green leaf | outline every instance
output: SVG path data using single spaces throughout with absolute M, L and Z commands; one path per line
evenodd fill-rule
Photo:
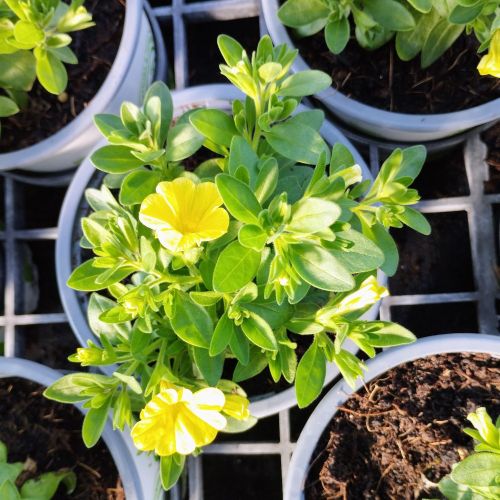
M 470 7 L 460 6 L 462 5 L 456 5 L 448 18 L 448 21 L 455 24 L 467 24 L 473 22 L 481 13 L 484 7 L 484 3 L 480 2 L 475 5 Z
M 110 377 L 98 374 L 82 373 L 73 373 L 62 377 L 45 389 L 44 396 L 49 399 L 63 403 L 68 403 L 72 404 L 89 399 L 89 395 L 82 395 L 82 392 L 90 388 L 100 388 L 104 389 L 112 387 L 115 383 Z
M 475 498 L 474 494 L 471 491 L 467 486 L 461 485 L 456 484 L 449 476 L 445 476 L 438 484 L 439 491 L 449 500 L 485 500 L 481 497 Z
M 42 86 L 49 92 L 57 95 L 62 93 L 66 88 L 68 81 L 68 76 L 63 63 L 54 55 L 50 52 L 45 52 L 45 53 L 36 58 L 36 75 Z
M 246 366 L 249 362 L 250 356 L 250 345 L 247 339 L 239 327 L 235 327 L 234 333 L 230 339 L 229 344 L 232 352 L 241 364 Z
M 339 54 L 346 48 L 350 35 L 350 27 L 348 17 L 341 17 L 340 19 L 329 21 L 325 27 L 325 41 L 330 51 L 334 54 Z
M 231 176 L 235 176 L 236 173 L 239 167 L 243 166 L 247 171 L 251 180 L 253 180 L 257 175 L 257 171 L 256 166 L 259 159 L 258 157 L 246 140 L 242 136 L 235 135 L 232 139 L 228 161 L 228 168 L 227 170 Z
M 195 130 L 191 124 L 187 123 L 177 125 L 171 128 L 168 133 L 166 153 L 166 159 L 173 162 L 183 160 L 194 154 L 202 145 L 204 141 L 204 137 Z
M 260 373 L 265 369 L 268 364 L 268 360 L 266 356 L 262 353 L 260 349 L 252 348 L 250 352 L 249 362 L 244 366 L 240 361 L 236 366 L 234 371 L 232 380 L 237 383 L 254 377 Z
M 325 2 L 318 0 L 287 0 L 280 8 L 278 11 L 278 17 L 284 25 L 295 28 L 310 24 L 320 19 L 328 17 L 330 13 L 330 10 Z
M 170 319 L 174 331 L 182 340 L 191 345 L 208 349 L 213 332 L 213 324 L 209 314 L 203 307 L 193 302 L 187 294 L 179 291 L 174 296 L 172 316 Z
M 340 143 L 337 143 L 332 146 L 331 158 L 329 167 L 330 175 L 334 173 L 342 170 L 349 167 L 353 166 L 355 163 L 354 157 L 348 147 Z
M 216 386 L 220 379 L 221 378 L 225 359 L 223 354 L 219 354 L 214 356 L 210 355 L 208 349 L 196 347 L 193 350 L 194 360 L 203 377 L 210 386 Z
M 16 486 L 13 481 L 8 480 L 0 484 L 0 497 L 3 500 L 21 500 L 21 497 Z
M 398 218 L 405 224 L 416 231 L 424 235 L 431 235 L 431 227 L 425 216 L 416 210 L 409 207 L 405 207 L 403 214 L 398 214 Z
M 301 358 L 298 364 L 296 373 L 295 386 L 297 400 L 299 408 L 304 408 L 313 402 L 320 394 L 324 384 L 326 372 L 326 358 L 315 339 Z
M 217 187 L 226 207 L 233 217 L 248 224 L 258 224 L 258 215 L 262 209 L 257 199 L 251 190 L 246 184 L 239 180 L 226 174 L 219 174 L 215 179 Z
M 40 42 L 44 40 L 45 36 L 44 32 L 33 23 L 29 21 L 18 21 L 15 25 L 13 33 L 15 37 L 17 42 L 22 43 L 25 49 L 29 50 L 34 48 Z
M 301 233 L 311 234 L 328 228 L 337 220 L 341 213 L 341 209 L 336 203 L 318 198 L 310 197 L 312 198 L 303 198 L 293 205 L 291 219 L 286 227 L 289 231 Z
M 302 243 L 289 246 L 290 261 L 296 271 L 302 279 L 311 285 L 323 290 L 332 291 L 347 291 L 352 289 L 355 284 L 352 276 L 339 261 L 338 259 L 325 249 L 312 243 Z
M 235 241 L 226 247 L 219 256 L 214 270 L 213 279 L 213 287 L 215 291 L 230 293 L 237 291 L 253 279 L 257 272 L 260 262 L 260 253 L 250 248 L 243 247 L 239 242 Z
M 157 143 L 158 147 L 162 147 L 166 140 L 173 114 L 173 104 L 171 94 L 167 86 L 162 81 L 157 81 L 152 84 L 146 93 L 144 100 L 144 112 L 151 121 L 153 129 L 153 133 Z
M 223 352 L 226 348 L 235 334 L 235 327 L 234 323 L 227 315 L 227 313 L 224 313 L 219 320 L 215 328 L 210 344 L 209 352 L 210 356 L 214 356 L 219 354 Z
M 108 145 L 100 148 L 93 153 L 90 158 L 95 167 L 104 172 L 118 174 L 126 173 L 137 168 L 142 166 L 144 163 L 133 155 L 129 147 L 118 145 Z
M 498 486 L 497 480 L 500 472 L 500 453 L 479 452 L 471 455 L 462 461 L 458 463 L 451 473 L 450 478 L 457 483 L 473 487 Z
M 65 486 L 67 495 L 71 495 L 75 489 L 77 482 L 77 475 L 72 471 L 60 471 L 58 472 L 51 472 L 45 473 L 36 478 L 27 480 L 21 487 L 21 497 L 27 500 L 50 499 L 55 495 L 61 483 Z
M 139 204 L 150 194 L 155 192 L 155 188 L 162 178 L 158 172 L 144 169 L 141 169 L 130 172 L 123 181 L 120 192 L 119 198 L 121 204 L 129 206 Z
M 223 295 L 222 293 L 210 291 L 200 292 L 192 291 L 194 292 L 190 292 L 190 296 L 193 301 L 202 306 L 207 307 L 214 305 L 222 299 Z
M 363 225 L 363 233 L 371 239 L 382 251 L 384 255 L 384 262 L 380 267 L 385 274 L 389 276 L 393 276 L 397 270 L 399 259 L 398 249 L 394 240 L 385 228 L 381 224 L 377 223 L 370 227 Z
M 264 135 L 271 147 L 278 153 L 286 158 L 302 163 L 314 165 L 318 162 L 321 153 L 327 149 L 326 145 L 318 132 L 312 128 L 290 120 L 279 124 L 272 127 L 270 131 L 264 132 Z
M 82 429 L 82 438 L 87 448 L 91 448 L 96 444 L 103 432 L 107 419 L 111 403 L 111 398 L 108 398 L 104 404 L 98 408 L 90 408 L 84 418 Z
M 6 117 L 11 116 L 19 112 L 19 108 L 17 104 L 13 100 L 9 98 L 4 96 L 0 96 L 0 117 Z
M 393 31 L 407 31 L 412 29 L 415 25 L 414 19 L 409 10 L 407 9 L 400 3 L 395 0 L 364 0 L 364 4 L 367 12 L 378 23 L 388 30 Z
M 119 117 L 115 115 L 109 114 L 99 114 L 94 116 L 94 122 L 96 126 L 103 136 L 107 137 L 114 131 L 123 129 L 123 125 Z
M 115 377 L 119 380 L 127 385 L 134 393 L 138 394 L 142 394 L 142 389 L 139 383 L 136 379 L 136 378 L 130 375 L 126 375 L 116 371 L 113 374 L 114 378 Z
M 234 135 L 238 134 L 232 117 L 220 110 L 216 109 L 201 109 L 192 113 L 189 118 L 192 125 L 198 132 L 211 141 L 222 146 L 229 147 Z
M 408 0 L 409 3 L 418 11 L 424 13 L 428 13 L 432 8 L 432 0 Z
M 27 91 L 31 90 L 34 81 L 36 77 L 36 61 L 32 51 L 18 51 L 13 54 L 0 54 L 0 87 L 18 90 L 22 90 Z
M 291 75 L 284 80 L 278 91 L 278 95 L 285 97 L 299 97 L 311 95 L 318 93 L 332 85 L 332 79 L 324 72 L 317 70 L 305 70 Z
M 266 162 L 262 166 L 257 176 L 254 192 L 257 199 L 260 203 L 264 203 L 275 191 L 278 183 L 279 175 L 279 171 L 278 162 L 273 158 L 268 158 Z
M 116 302 L 108 298 L 97 293 L 91 293 L 87 310 L 87 318 L 91 329 L 97 336 L 104 335 L 112 341 L 118 337 L 127 338 L 131 329 L 130 323 L 107 323 L 100 320 L 101 315 L 106 311 L 116 306 Z
M 362 234 L 352 229 L 347 231 L 343 231 L 336 233 L 337 237 L 347 240 L 352 246 L 341 250 L 331 250 L 331 252 L 346 270 L 351 273 L 356 273 L 374 270 L 380 267 L 384 262 L 384 254 L 378 246 Z
M 241 60 L 244 49 L 239 42 L 238 42 L 233 38 L 227 35 L 219 35 L 217 39 L 217 44 L 222 55 L 226 63 L 230 66 L 235 66 Z
M 254 344 L 263 349 L 271 351 L 277 351 L 278 347 L 276 339 L 272 329 L 266 321 L 256 314 L 252 312 L 249 317 L 244 319 L 241 325 L 242 330 L 248 339 Z
M 374 321 L 364 325 L 367 331 L 360 334 L 366 337 L 370 345 L 377 348 L 383 348 L 404 345 L 414 342 L 416 338 L 414 334 L 402 326 L 396 323 L 381 321 Z
M 268 238 L 267 234 L 260 226 L 248 224 L 241 227 L 238 234 L 238 239 L 241 245 L 247 248 L 250 248 L 260 252 L 264 247 Z
M 439 58 L 456 40 L 464 30 L 464 26 L 451 24 L 445 18 L 432 29 L 432 30 L 424 44 L 421 55 L 421 62 L 422 68 L 427 68 Z
M 185 455 L 181 455 L 176 453 L 176 454 L 168 456 L 164 456 L 160 457 L 160 473 L 161 483 L 164 490 L 168 491 L 175 485 L 179 478 L 183 470 L 185 462 Z
M 101 282 L 97 280 L 103 273 L 108 271 L 101 268 L 94 267 L 94 263 L 95 259 L 90 259 L 82 264 L 73 271 L 67 282 L 68 286 L 79 291 L 96 291 L 104 289 L 117 282 L 121 281 L 131 274 L 135 270 L 127 266 L 121 267 L 107 277 L 107 279 Z

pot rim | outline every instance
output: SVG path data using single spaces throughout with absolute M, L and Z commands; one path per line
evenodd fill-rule
M 58 287 L 62 303 L 73 331 L 81 346 L 86 344 L 87 340 L 95 338 L 88 325 L 85 313 L 78 298 L 78 293 L 66 286 L 66 281 L 72 271 L 73 231 L 83 193 L 96 170 L 87 157 L 77 171 L 67 191 L 61 210 L 58 224 L 59 230 L 56 246 L 56 271 Z M 242 97 L 242 93 L 229 84 L 211 84 L 193 87 L 172 92 L 176 115 L 194 107 L 227 106 L 228 101 Z M 292 386 L 276 393 L 268 393 L 251 399 L 250 412 L 258 418 L 269 416 L 296 405 L 295 388 Z M 373 177 L 361 156 L 347 138 L 332 124 L 326 120 L 320 131 L 328 142 L 341 142 L 349 147 L 357 163 L 361 166 L 364 176 Z M 331 382 L 339 373 L 335 364 L 328 363 L 325 384 Z M 365 314 L 364 319 L 374 320 L 378 315 L 379 305 L 375 305 Z M 388 278 L 382 273 L 378 273 L 378 281 L 385 286 Z M 345 347 L 354 354 L 358 349 L 354 343 L 350 342 Z M 114 371 L 114 366 L 104 366 L 100 369 L 108 375 Z M 104 140 L 95 147 L 101 146 L 107 142 Z
M 468 109 L 446 113 L 428 114 L 413 114 L 385 111 L 348 97 L 332 87 L 314 95 L 328 107 L 340 115 L 348 115 L 353 120 L 359 121 L 373 127 L 387 126 L 393 129 L 398 129 L 405 132 L 416 133 L 438 131 L 443 135 L 443 130 L 453 134 L 496 120 L 500 118 L 500 97 L 488 102 Z M 262 10 L 267 29 L 275 43 L 285 43 L 290 46 L 296 48 L 285 27 L 280 21 L 277 15 L 278 5 L 278 0 L 261 0 Z M 311 69 L 299 52 L 291 68 L 295 72 Z M 458 130 L 457 123 L 461 124 Z
M 81 111 L 73 120 L 49 137 L 30 146 L 14 151 L 6 153 L 0 153 L 0 170 L 12 168 L 13 165 L 26 163 L 29 158 L 49 156 L 52 151 L 57 151 L 67 145 L 68 136 L 81 134 L 92 121 L 94 115 L 105 110 L 108 104 L 113 98 L 128 72 L 131 65 L 135 48 L 140 32 L 144 14 L 143 5 L 143 0 L 127 0 L 122 36 L 116 56 L 111 68 L 105 80 L 86 108 Z
M 116 466 L 124 488 L 127 499 L 134 500 L 147 500 L 142 489 L 142 482 L 146 479 L 144 476 L 148 471 L 139 467 L 129 449 L 122 433 L 114 431 L 108 418 L 103 432 L 102 437 L 111 455 Z M 46 387 L 53 383 L 61 377 L 63 373 L 38 363 L 20 358 L 0 357 L 0 378 L 15 377 L 26 379 Z M 74 405 L 83 415 L 88 411 L 79 404 Z
M 371 359 L 366 363 L 366 374 L 363 380 L 357 380 L 354 390 L 342 379 L 326 394 L 309 418 L 301 433 L 293 454 L 287 474 L 284 491 L 284 500 L 300 500 L 304 499 L 303 488 L 307 475 L 311 457 L 322 434 L 337 412 L 339 407 L 353 394 L 369 382 L 391 369 L 403 364 L 425 357 L 439 354 L 464 352 L 469 353 L 487 353 L 494 357 L 500 357 L 500 337 L 496 335 L 490 335 L 475 333 L 457 333 L 436 335 L 419 339 L 415 343 L 395 348 L 390 348 Z

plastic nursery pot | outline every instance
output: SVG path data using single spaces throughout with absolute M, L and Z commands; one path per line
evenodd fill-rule
M 17 168 L 36 172 L 53 172 L 67 169 L 78 165 L 99 140 L 101 136 L 93 123 L 93 116 L 100 113 L 117 113 L 123 101 L 140 102 L 153 78 L 155 70 L 156 49 L 151 22 L 155 22 L 153 16 L 148 20 L 142 0 L 127 0 L 122 37 L 114 62 L 102 86 L 84 110 L 73 120 L 53 135 L 31 146 L 12 152 L 0 154 L 0 170 Z M 158 47 L 158 57 L 165 58 L 166 51 Z M 157 65 L 164 67 L 164 60 Z
M 367 105 L 346 96 L 334 88 L 330 87 L 316 96 L 332 113 L 349 125 L 372 136 L 389 140 L 400 142 L 418 143 L 443 139 L 494 121 L 500 118 L 500 99 L 496 99 L 487 103 L 465 110 L 439 114 L 413 114 L 390 112 Z M 282 24 L 277 15 L 280 0 L 262 0 L 262 10 L 267 30 L 275 44 L 282 43 L 294 46 L 286 27 Z M 311 69 L 299 53 L 293 64 L 292 70 L 296 72 Z
M 103 175 L 96 171 L 88 157 L 79 168 L 67 192 L 61 211 L 59 222 L 59 233 L 56 245 L 56 267 L 58 287 L 62 302 L 70 323 L 80 344 L 86 346 L 88 340 L 95 340 L 95 336 L 88 325 L 86 312 L 87 304 L 87 296 L 68 287 L 66 283 L 73 269 L 82 262 L 78 231 L 80 218 L 86 215 L 88 209 L 84 197 L 85 188 L 98 186 Z M 190 109 L 202 107 L 215 107 L 229 111 L 231 101 L 243 95 L 231 85 L 217 84 L 189 88 L 173 93 L 174 111 L 176 117 Z M 291 387 L 276 393 L 268 393 L 251 398 L 251 413 L 258 418 L 269 416 L 296 405 L 295 388 Z M 363 159 L 343 134 L 326 120 L 320 131 L 326 141 L 331 144 L 339 142 L 347 146 L 362 169 L 364 178 L 374 179 Z M 327 364 L 325 384 L 331 382 L 339 373 L 335 364 Z M 365 319 L 374 320 L 378 315 L 379 306 L 375 306 L 364 315 Z M 104 366 L 101 370 L 109 375 L 116 370 L 114 366 Z M 357 346 L 350 342 L 346 348 L 353 353 L 357 352 Z M 381 284 L 386 285 L 386 276 L 380 273 L 378 279 Z
M 104 430 L 102 437 L 113 459 L 119 474 L 127 500 L 159 500 L 165 497 L 159 481 L 159 471 L 158 463 L 152 457 L 145 454 L 138 454 L 128 434 L 114 431 L 109 421 Z M 50 385 L 61 377 L 61 373 L 43 365 L 25 359 L 0 357 L 0 378 L 13 377 L 23 378 L 44 386 Z M 76 404 L 82 413 L 86 411 Z
M 298 500 L 304 498 L 304 487 L 313 453 L 324 431 L 338 411 L 338 407 L 343 405 L 351 395 L 360 389 L 366 384 L 388 371 L 402 364 L 421 358 L 433 355 L 451 353 L 486 353 L 492 356 L 500 358 L 500 337 L 491 335 L 473 334 L 446 334 L 423 338 L 410 345 L 388 349 L 367 362 L 367 369 L 363 382 L 359 379 L 354 390 L 343 380 L 337 383 L 324 397 L 311 415 L 301 433 L 294 452 L 287 475 L 284 493 L 284 500 Z

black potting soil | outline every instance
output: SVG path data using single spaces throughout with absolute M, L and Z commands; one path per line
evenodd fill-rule
M 341 498 L 348 500 L 414 500 L 426 498 L 442 498 L 436 487 L 431 486 L 451 471 L 451 466 L 461 460 L 473 450 L 473 440 L 463 432 L 463 427 L 471 427 L 465 416 L 481 407 L 486 407 L 494 421 L 500 414 L 500 365 L 497 359 L 485 354 L 447 354 L 428 357 L 394 368 L 373 381 L 350 398 L 341 407 L 323 434 L 313 455 L 305 488 L 306 498 L 310 500 Z
M 62 489 L 53 499 L 60 500 L 70 498 L 74 500 L 124 500 L 124 495 L 119 476 L 111 456 L 102 439 L 93 449 L 87 449 L 81 438 L 82 415 L 74 406 L 59 404 L 48 400 L 42 396 L 43 388 L 38 384 L 19 378 L 0 379 L 0 440 L 7 445 L 9 462 L 25 462 L 28 458 L 34 461 L 36 472 L 33 476 L 40 473 L 65 469 L 73 470 L 77 476 L 77 484 L 75 492 L 69 498 Z
M 68 73 L 68 84 L 64 99 L 49 93 L 36 82 L 32 91 L 31 90 L 28 108 L 10 118 L 2 119 L 2 129 L 0 137 L 0 153 L 17 150 L 29 146 L 49 137 L 69 123 L 85 108 L 101 87 L 114 61 L 121 40 L 125 11 L 125 0 L 87 0 L 84 5 L 92 15 L 96 26 L 83 30 L 71 33 L 73 41 L 70 47 L 76 53 L 79 63 L 75 65 L 66 65 Z
M 322 30 L 314 36 L 294 40 L 302 56 L 312 68 L 320 69 L 332 76 L 333 87 L 349 97 L 383 110 L 416 114 L 426 114 L 443 113 L 467 109 L 493 100 L 500 97 L 500 80 L 489 76 L 480 76 L 476 68 L 481 56 L 476 53 L 479 44 L 473 35 L 462 35 L 436 62 L 426 69 L 421 69 L 419 56 L 408 62 L 401 61 L 396 55 L 393 42 L 389 42 L 379 49 L 372 51 L 365 50 L 352 38 L 343 52 L 337 56 L 328 51 Z

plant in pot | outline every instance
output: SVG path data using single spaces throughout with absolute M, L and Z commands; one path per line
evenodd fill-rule
M 139 100 L 151 80 L 154 67 L 154 48 L 151 29 L 143 12 L 141 0 L 132 0 L 126 3 L 88 1 L 76 0 L 67 3 L 61 0 L 28 1 L 14 0 L 1 0 L 0 5 L 0 114 L 2 121 L 0 137 L 0 169 L 21 168 L 38 171 L 53 171 L 73 167 L 83 158 L 97 141 L 98 136 L 92 125 L 92 117 L 96 112 L 115 111 L 123 99 Z M 127 80 L 127 74 L 133 71 L 139 77 Z
M 61 377 L 61 373 L 43 365 L 22 359 L 0 357 L 0 412 L 3 422 L 0 426 L 0 499 L 5 500 L 47 500 L 51 498 L 94 498 L 151 500 L 164 497 L 157 478 L 157 464 L 146 456 L 137 456 L 129 438 L 113 431 L 109 422 L 102 430 L 102 440 L 91 450 L 87 449 L 82 441 L 80 431 L 85 411 L 77 404 L 65 405 L 51 401 L 43 397 L 43 390 Z M 81 373 L 80 377 L 83 381 L 87 374 Z
M 500 95 L 495 77 L 499 76 L 500 11 L 496 0 L 461 1 L 393 0 L 370 1 L 286 0 L 279 5 L 279 0 L 271 0 L 262 4 L 268 30 L 275 41 L 288 42 L 290 38 L 283 24 L 288 27 L 304 59 L 298 58 L 294 70 L 300 70 L 310 66 L 327 71 L 333 78 L 334 86 L 317 96 L 331 111 L 350 125 L 374 136 L 399 141 L 415 142 L 441 139 L 498 119 Z
M 323 113 L 296 110 L 301 98 L 329 85 L 329 77 L 318 71 L 288 75 L 295 53 L 284 46 L 273 46 L 269 37 L 264 37 L 250 58 L 236 40 L 223 35 L 217 40 L 226 63 L 220 69 L 247 97 L 233 101 L 231 116 L 218 109 L 201 109 L 187 112 L 171 128 L 172 102 L 164 84 L 153 84 L 141 109 L 125 103 L 120 117 L 99 115 L 96 122 L 111 143 L 93 153 L 94 164 L 108 174 L 107 184 L 120 189 L 118 201 L 107 185 L 87 191 L 87 200 L 94 211 L 82 220 L 82 245 L 96 255 L 75 269 L 67 283 L 76 290 L 93 293 L 89 302 L 89 318 L 100 341 L 78 349 L 70 359 L 85 366 L 117 366 L 110 375 L 88 374 L 82 384 L 78 374 L 67 375 L 47 389 L 46 396 L 62 402 L 81 401 L 89 408 L 82 434 L 88 446 L 94 444 L 110 411 L 116 428 L 132 427 L 131 435 L 138 449 L 159 456 L 162 484 L 168 490 L 181 474 L 187 454 L 197 453 L 216 438 L 218 431 L 242 431 L 254 423 L 245 393 L 238 383 L 256 377 L 267 368 L 274 382 L 294 383 L 300 407 L 308 405 L 318 396 L 324 384 L 327 362 L 335 363 L 351 385 L 362 374 L 363 362 L 344 347 L 349 339 L 371 357 L 377 348 L 413 342 L 414 336 L 403 327 L 385 321 L 363 321 L 360 316 L 388 292 L 375 280 L 378 269 L 393 273 L 397 265 L 397 249 L 387 229 L 405 224 L 427 235 L 430 227 L 424 217 L 410 206 L 418 201 L 418 192 L 409 188 L 425 161 L 425 147 L 397 150 L 387 159 L 373 184 L 364 180 L 347 147 L 337 144 L 330 150 L 318 132 Z M 202 145 L 217 155 L 189 171 L 180 162 Z
M 433 498 L 466 499 L 498 498 L 499 490 L 498 420 L 496 427 L 491 421 L 500 415 L 500 382 L 498 368 L 500 345 L 499 337 L 477 334 L 448 334 L 420 339 L 414 344 L 387 351 L 368 361 L 364 385 L 359 383 L 350 388 L 343 380 L 334 386 L 315 409 L 302 432 L 291 462 L 284 493 L 284 499 L 345 497 L 350 498 Z M 465 429 L 468 417 L 476 429 Z

